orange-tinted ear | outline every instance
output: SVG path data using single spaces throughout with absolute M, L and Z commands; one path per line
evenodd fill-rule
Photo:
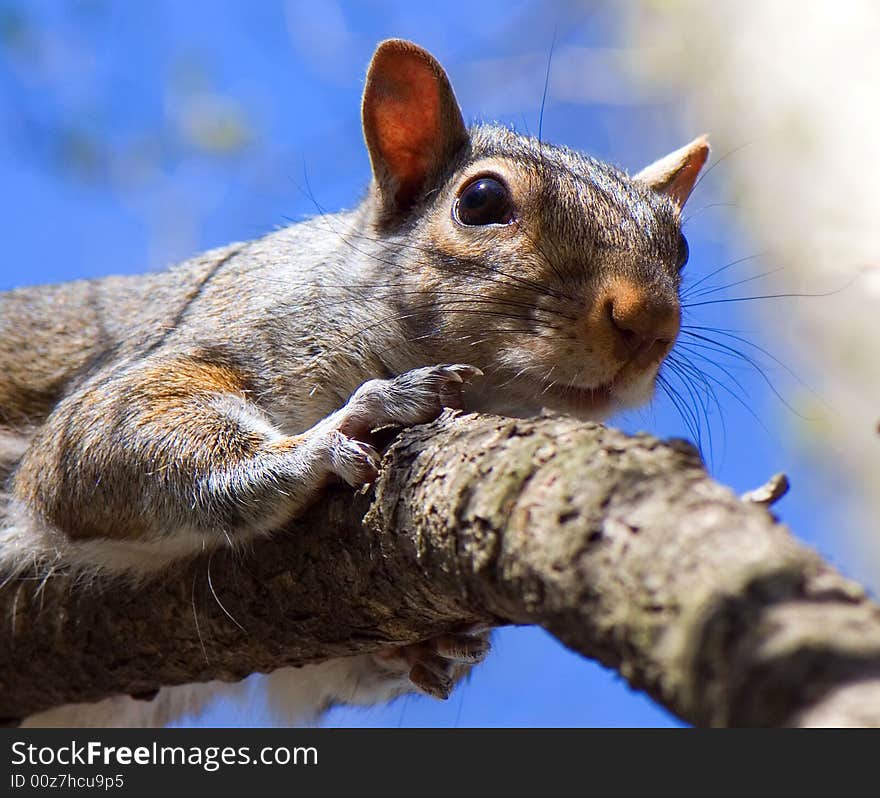
M 655 190 L 670 196 L 679 208 L 683 207 L 694 187 L 698 176 L 708 157 L 710 149 L 706 135 L 699 137 L 680 149 L 673 152 L 648 166 L 632 178 L 647 185 Z
M 381 43 L 374 54 L 368 71 L 362 105 L 363 128 L 376 186 L 386 213 L 404 213 L 411 208 L 467 140 L 467 131 L 447 76 L 438 61 L 422 48 L 406 40 L 392 39 Z

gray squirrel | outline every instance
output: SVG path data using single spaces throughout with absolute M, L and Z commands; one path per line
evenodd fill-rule
M 70 571 L 88 579 L 129 579 L 134 585 L 212 548 L 239 545 L 284 526 L 333 479 L 358 487 L 375 479 L 380 459 L 366 439 L 374 427 L 430 422 L 445 406 L 522 416 L 547 407 L 594 421 L 651 399 L 660 366 L 680 331 L 680 275 L 688 255 L 679 217 L 710 151 L 703 136 L 633 175 L 577 152 L 493 125 L 466 127 L 448 79 L 434 56 L 407 40 L 381 42 L 368 68 L 361 117 L 373 175 L 368 194 L 353 211 L 318 216 L 252 241 L 216 249 L 162 272 L 11 290 L 0 297 L 0 577 L 8 581 L 25 572 Z M 371 704 L 414 690 L 440 697 L 489 650 L 486 629 L 471 629 L 412 646 L 276 672 L 267 678 L 270 702 L 284 721 L 311 721 L 333 703 Z M 28 725 L 159 725 L 200 707 L 213 695 L 242 693 L 243 686 L 212 684 L 164 687 L 151 702 L 119 696 L 91 705 L 64 706 L 26 719 Z

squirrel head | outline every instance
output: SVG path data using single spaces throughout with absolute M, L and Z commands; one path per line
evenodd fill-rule
M 421 341 L 428 360 L 473 363 L 484 370 L 481 409 L 533 411 L 545 406 L 598 419 L 619 408 L 641 404 L 651 398 L 660 366 L 672 348 L 680 329 L 680 276 L 687 258 L 687 244 L 681 232 L 681 211 L 709 154 L 708 141 L 702 136 L 632 176 L 615 167 L 564 147 L 555 146 L 495 125 L 465 126 L 449 80 L 440 64 L 424 49 L 400 39 L 380 43 L 368 71 L 362 107 L 364 133 L 373 169 L 373 183 L 365 205 L 373 235 L 390 245 L 384 268 L 397 268 L 390 282 L 400 289 L 389 293 L 412 341 Z

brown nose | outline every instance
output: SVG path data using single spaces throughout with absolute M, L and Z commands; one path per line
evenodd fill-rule
M 618 281 L 607 294 L 605 305 L 614 334 L 629 354 L 629 358 L 641 366 L 648 366 L 665 356 L 680 330 L 680 310 L 677 298 L 671 298 L 650 286 L 641 286 L 629 281 Z

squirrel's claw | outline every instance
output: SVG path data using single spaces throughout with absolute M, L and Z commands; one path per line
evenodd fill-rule
M 371 430 L 385 426 L 405 427 L 432 421 L 447 407 L 463 409 L 462 391 L 467 382 L 483 373 L 479 368 L 465 364 L 444 364 L 413 369 L 389 380 L 374 379 L 365 383 L 357 390 L 341 413 L 342 417 L 338 423 L 338 429 L 349 437 L 361 439 L 366 437 Z
M 466 382 L 474 377 L 483 376 L 483 371 L 474 366 L 466 364 L 445 364 L 436 367 L 457 382 Z

